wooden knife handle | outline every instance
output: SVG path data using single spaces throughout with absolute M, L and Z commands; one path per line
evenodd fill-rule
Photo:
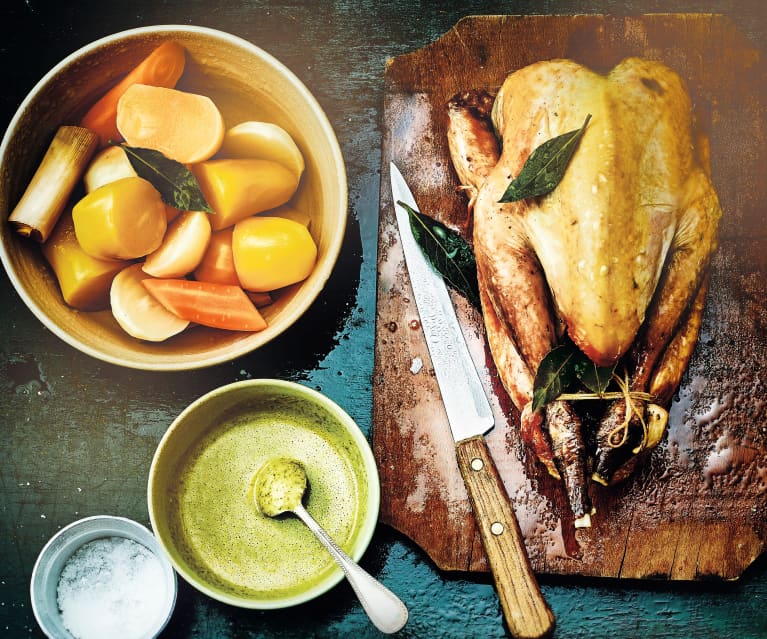
M 549 636 L 554 628 L 554 617 L 540 590 L 529 561 L 517 519 L 500 476 L 490 454 L 484 437 L 478 436 L 457 442 L 456 449 L 458 464 L 465 483 L 494 579 L 499 598 L 508 627 L 513 636 L 519 639 L 536 639 Z

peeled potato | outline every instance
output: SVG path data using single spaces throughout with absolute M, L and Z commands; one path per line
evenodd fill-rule
M 49 239 L 42 245 L 42 251 L 56 275 L 65 303 L 80 310 L 98 310 L 108 307 L 110 286 L 115 275 L 130 263 L 125 261 L 106 260 L 95 258 L 84 251 L 77 240 L 72 219 L 71 211 L 64 211 Z
M 104 185 L 126 177 L 136 177 L 137 175 L 123 148 L 119 146 L 110 146 L 98 153 L 91 162 L 83 177 L 85 185 L 86 192 L 89 193 Z
M 172 221 L 167 230 L 159 248 L 147 256 L 143 265 L 143 270 L 154 277 L 171 278 L 180 278 L 197 268 L 204 255 L 211 238 L 211 227 L 208 213 L 197 211 L 187 211 L 182 213 Z
M 220 151 L 222 156 L 232 158 L 247 158 L 271 160 L 284 166 L 300 177 L 305 167 L 305 163 L 302 153 L 291 136 L 284 129 L 273 123 L 254 121 L 247 121 L 236 125 L 226 131 Z
M 207 201 L 216 213 L 210 217 L 211 227 L 215 230 L 220 230 L 254 214 L 269 210 L 285 204 L 294 194 L 298 186 L 298 176 L 276 161 L 249 158 L 251 159 L 219 159 L 198 163 L 191 168 Z
M 235 268 L 240 283 L 245 290 L 255 292 L 268 292 L 304 280 L 311 272 L 316 262 L 317 247 L 307 228 L 296 221 L 285 218 L 262 216 L 254 216 L 237 223 L 234 227 L 232 238 L 232 251 Z
M 133 259 L 145 256 L 157 249 L 161 243 L 167 228 L 167 217 L 166 208 L 158 191 L 147 181 L 139 177 L 126 177 L 104 185 L 86 195 L 73 206 L 72 213 L 76 237 L 85 252 L 99 259 Z
M 188 321 L 181 319 L 164 308 L 147 290 L 141 281 L 152 277 L 143 271 L 139 262 L 124 269 L 114 277 L 110 291 L 110 303 L 113 316 L 120 326 L 130 335 L 138 339 L 155 342 L 163 341 L 181 332 L 189 325 Z

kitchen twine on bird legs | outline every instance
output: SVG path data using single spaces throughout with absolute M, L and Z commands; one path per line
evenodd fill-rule
M 624 398 L 626 403 L 626 416 L 623 422 L 610 431 L 607 440 L 609 445 L 615 449 L 624 445 L 628 437 L 628 427 L 633 415 L 637 416 L 643 428 L 643 442 L 647 440 L 648 434 L 648 428 L 641 410 L 637 406 L 634 400 L 645 401 L 654 401 L 655 397 L 649 393 L 629 390 L 628 374 L 626 371 L 623 378 L 613 373 L 613 379 L 621 390 L 607 393 L 562 393 L 556 399 L 565 401 L 590 400 L 598 399 L 603 400 L 608 400 Z M 615 439 L 620 433 L 620 440 Z

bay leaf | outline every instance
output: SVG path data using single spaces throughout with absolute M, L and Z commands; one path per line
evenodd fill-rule
M 554 190 L 561 180 L 583 134 L 591 118 L 589 113 L 580 128 L 560 135 L 550 139 L 540 145 L 530 154 L 518 176 L 509 184 L 499 202 L 504 203 L 512 202 L 534 197 L 540 197 Z
M 124 144 L 121 145 L 138 176 L 143 178 L 150 182 L 160 194 L 164 203 L 183 211 L 202 211 L 210 213 L 215 213 L 205 198 L 193 173 L 183 164 L 168 158 L 157 150 L 138 147 L 132 147 Z
M 534 381 L 532 411 L 535 412 L 554 400 L 569 388 L 576 379 L 576 372 L 575 367 L 577 350 L 569 344 L 564 344 L 555 347 L 543 358 L 538 367 Z
M 606 391 L 612 380 L 615 366 L 607 367 L 599 367 L 581 353 L 583 359 L 577 363 L 575 368 L 577 377 L 585 387 L 597 395 L 601 395 Z
M 474 307 L 481 311 L 475 258 L 472 248 L 459 234 L 429 216 L 415 210 L 399 200 L 397 204 L 407 211 L 411 229 L 419 247 L 428 260 L 449 285 L 465 296 Z

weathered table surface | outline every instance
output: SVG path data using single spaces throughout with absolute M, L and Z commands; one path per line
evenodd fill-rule
M 175 375 L 123 370 L 79 354 L 42 327 L 12 289 L 6 275 L 0 275 L 0 385 L 3 389 L 0 467 L 0 637 L 42 637 L 33 617 L 27 593 L 35 556 L 50 536 L 74 519 L 95 514 L 117 514 L 148 524 L 145 490 L 148 467 L 157 442 L 174 417 L 195 397 L 225 383 L 254 376 L 292 379 L 318 388 L 344 407 L 372 437 L 372 387 L 384 75 L 386 60 L 420 48 L 449 31 L 463 17 L 471 14 L 684 11 L 724 12 L 763 51 L 767 50 L 767 16 L 761 2 L 656 3 L 652 2 L 439 2 L 401 0 L 316 2 L 293 0 L 135 2 L 8 0 L 0 5 L 0 56 L 4 90 L 0 95 L 0 126 L 5 127 L 25 94 L 49 68 L 78 47 L 111 32 L 148 24 L 199 24 L 228 31 L 252 41 L 280 59 L 303 80 L 325 108 L 338 135 L 347 164 L 350 188 L 350 220 L 340 262 L 324 294 L 292 330 L 256 354 L 210 369 Z M 690 637 L 754 638 L 767 636 L 767 560 L 762 556 L 736 582 L 686 584 L 543 576 L 542 587 L 558 620 L 556 637 Z M 411 540 L 382 524 L 362 564 L 400 594 L 410 608 L 412 618 L 400 637 L 506 637 L 497 600 L 488 575 L 442 572 Z M 375 637 L 347 584 L 296 610 L 261 612 L 230 608 L 197 593 L 181 582 L 177 607 L 163 638 L 326 637 Z

